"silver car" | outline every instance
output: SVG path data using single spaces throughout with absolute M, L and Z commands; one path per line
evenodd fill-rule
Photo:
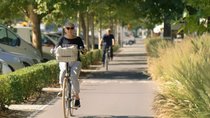
M 53 39 L 55 42 L 56 40 L 56 44 L 58 42 L 61 37 L 61 33 L 59 36 L 59 33 L 43 33 Z
M 14 71 L 18 69 L 26 67 L 24 65 L 19 58 L 11 54 L 3 52 L 0 52 L 0 59 L 4 60 L 8 65 L 12 71 Z
M 45 62 L 49 60 L 54 59 L 54 56 L 53 56 L 49 53 L 51 48 L 53 48 L 58 41 L 57 41 L 53 39 L 47 35 L 43 33 L 42 32 L 41 39 L 42 43 L 43 59 L 42 61 Z M 13 31 L 17 33 L 21 38 L 19 39 L 23 39 L 26 42 L 30 44 L 32 44 L 32 39 L 31 35 L 32 37 L 31 27 L 12 27 L 14 28 Z M 23 54 L 25 54 L 24 52 Z
M 18 53 L 9 53 L 11 54 L 19 58 L 19 59 L 23 64 L 25 67 L 33 65 L 37 63 L 38 62 L 30 57 L 26 57 L 28 56 Z
M 3 74 L 9 73 L 12 72 L 12 71 L 9 66 L 4 60 L 0 59 L 0 75 Z
M 58 42 L 58 40 L 56 40 L 47 35 L 42 33 L 42 37 L 41 35 L 42 41 L 42 46 L 43 52 L 49 53 L 51 48 L 53 48 Z
M 13 53 L 7 52 L 0 48 L 0 59 L 4 60 L 8 65 L 12 71 L 14 71 L 18 69 L 33 65 L 34 64 L 37 62 L 33 60 L 33 59 L 22 54 L 17 53 Z
M 20 53 L 28 56 L 29 57 L 33 58 L 37 63 L 41 62 L 42 59 L 41 54 L 41 53 L 30 44 L 25 41 L 21 38 L 13 31 L 5 26 L 1 25 L 0 26 L 0 48 L 3 49 L 8 52 Z

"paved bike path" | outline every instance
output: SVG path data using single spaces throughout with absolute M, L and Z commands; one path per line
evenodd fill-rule
M 127 117 L 136 118 L 153 118 L 152 103 L 154 95 L 156 88 L 154 84 L 151 80 L 148 80 L 148 76 L 144 75 L 144 70 L 145 72 L 147 68 L 146 57 L 147 59 L 145 48 L 142 42 L 143 41 L 139 41 L 135 44 L 130 46 L 125 46 L 115 55 L 114 60 L 110 62 L 109 67 L 109 71 L 105 71 L 105 68 L 101 65 L 100 69 L 91 72 L 91 74 L 86 78 L 81 79 L 81 91 L 80 95 L 81 99 L 81 108 L 80 108 L 74 112 L 75 117 L 82 118 L 123 118 Z M 46 107 L 35 113 L 31 115 L 31 117 L 40 118 L 63 118 L 61 100 L 62 99 L 57 97 Z

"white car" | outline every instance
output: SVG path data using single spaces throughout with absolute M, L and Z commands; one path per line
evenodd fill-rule
M 46 33 L 42 33 L 41 36 L 42 45 L 43 57 L 42 61 L 45 62 L 52 59 L 55 59 L 54 56 L 53 57 L 50 53 L 50 49 L 53 48 L 58 41 L 58 38 L 56 41 L 56 36 L 59 37 L 58 35 L 54 35 L 54 37 L 52 38 L 48 35 Z M 30 27 L 13 27 L 14 32 L 16 32 L 23 40 L 31 45 L 32 45 L 32 28 Z
M 4 60 L 0 59 L 0 75 L 3 74 L 9 73 L 12 72 L 12 71 L 9 66 Z
M 131 32 L 124 32 L 124 34 L 122 38 L 123 40 L 123 44 L 127 45 L 131 45 L 135 43 L 136 42 L 135 38 Z
M 30 44 L 25 41 L 14 32 L 10 29 L 2 25 L 0 25 L 0 48 L 8 52 L 16 53 L 20 53 L 29 57 L 33 58 L 36 62 L 37 63 L 41 62 L 42 60 L 42 58 L 41 53 Z

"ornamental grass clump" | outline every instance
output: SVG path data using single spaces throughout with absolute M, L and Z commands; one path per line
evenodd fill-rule
M 146 40 L 145 41 L 145 45 L 147 53 L 149 56 L 150 57 L 156 58 L 159 57 L 159 51 L 160 49 L 164 49 L 172 46 L 173 45 L 171 41 L 168 41 L 158 37 L 159 38 L 150 38 Z
M 177 44 L 173 47 L 171 47 L 161 51 L 159 58 L 154 59 L 150 67 L 150 72 L 154 79 L 158 83 L 159 89 L 157 95 L 155 98 L 153 107 L 157 118 L 206 118 L 210 117 L 210 37 L 201 37 L 193 40 L 182 41 L 184 42 Z

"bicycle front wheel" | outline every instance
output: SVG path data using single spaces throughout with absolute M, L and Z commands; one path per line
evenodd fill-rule
M 71 100 L 72 102 L 71 96 L 72 92 L 71 94 L 71 84 L 69 80 L 65 77 L 63 81 L 63 85 L 62 98 L 62 104 L 63 108 L 64 118 L 67 118 L 73 115 L 73 110 L 72 104 Z

